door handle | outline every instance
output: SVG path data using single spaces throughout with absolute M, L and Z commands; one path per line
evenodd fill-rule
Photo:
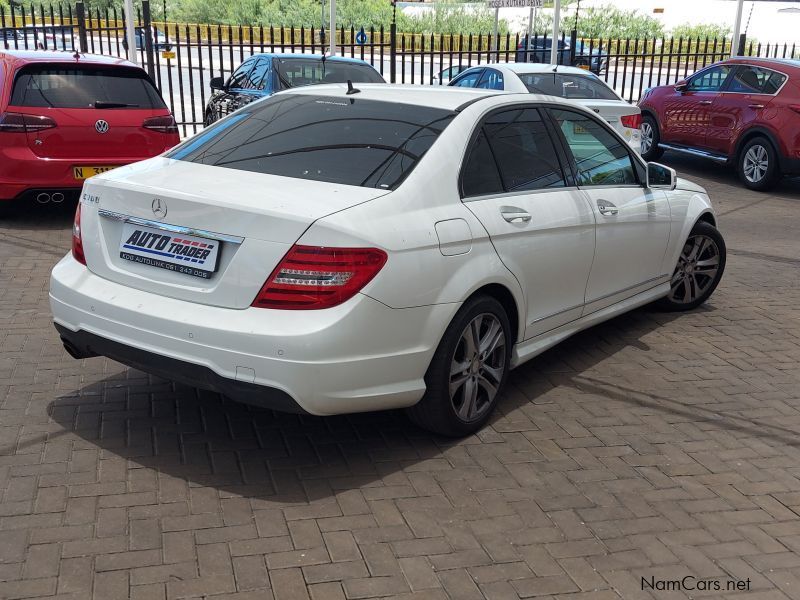
M 702 105 L 710 105 L 714 102 L 711 100 L 702 100 L 698 102 L 698 103 Z
M 612 203 L 602 199 L 597 201 L 598 210 L 602 215 L 609 216 L 614 216 L 618 214 L 618 208 Z
M 512 223 L 521 222 L 528 223 L 531 219 L 531 215 L 523 209 L 517 207 L 507 206 L 503 206 L 500 210 L 502 216 L 507 222 Z
M 747 106 L 752 109 L 763 109 L 765 105 L 761 104 L 751 104 Z

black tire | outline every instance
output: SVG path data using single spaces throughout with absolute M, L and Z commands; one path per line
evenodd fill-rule
M 742 147 L 737 159 L 737 172 L 740 179 L 748 189 L 759 191 L 771 190 L 780 177 L 780 172 L 778 156 L 772 144 L 767 138 L 759 136 L 750 140 Z M 764 173 L 758 178 L 758 173 Z
M 210 108 L 206 110 L 204 118 L 204 122 L 203 124 L 205 128 L 213 124 L 217 120 L 213 111 Z
M 681 251 L 681 256 L 672 275 L 670 295 L 658 301 L 657 306 L 663 310 L 671 312 L 692 310 L 702 304 L 713 294 L 723 275 L 726 263 L 726 247 L 724 239 L 717 229 L 708 222 L 697 222 L 691 231 Z M 704 250 L 687 262 L 686 257 L 691 257 L 696 238 L 705 238 L 714 243 Z M 716 256 L 716 271 L 711 276 L 710 271 Z M 692 293 L 701 290 L 700 294 L 689 297 Z M 696 263 L 701 263 L 701 267 Z
M 490 417 L 497 403 L 507 379 L 515 335 L 512 334 L 507 313 L 501 303 L 489 296 L 476 296 L 467 301 L 457 313 L 443 335 L 425 376 L 426 390 L 424 397 L 414 406 L 406 409 L 410 419 L 421 427 L 438 434 L 453 437 L 461 437 L 476 432 L 484 426 Z M 484 361 L 477 356 L 470 359 L 467 353 L 467 342 L 463 336 L 479 317 L 478 328 L 483 323 L 487 328 L 482 330 L 491 338 L 490 328 L 497 324 L 502 328 L 503 341 L 502 348 L 498 343 L 495 349 Z M 450 398 L 451 365 L 457 360 L 465 365 L 464 371 L 456 375 L 465 378 L 464 382 L 456 388 L 455 396 L 461 396 L 460 408 L 456 406 L 458 401 Z M 478 408 L 472 418 L 466 419 L 459 415 L 459 411 L 468 412 L 467 389 L 474 389 L 476 396 L 471 404 Z M 484 383 L 495 383 L 496 393 L 490 398 Z M 492 371 L 501 373 L 498 379 L 491 375 Z M 483 366 L 491 364 L 491 371 L 485 371 Z M 502 362 L 502 368 L 495 367 Z
M 641 155 L 644 160 L 649 162 L 660 158 L 663 154 L 664 150 L 657 145 L 660 143 L 660 136 L 658 124 L 652 116 L 648 115 L 644 115 L 642 121 L 641 129 L 642 143 L 642 151 Z M 645 134 L 648 129 L 652 132 L 652 141 L 648 149 L 644 151 L 645 138 Z

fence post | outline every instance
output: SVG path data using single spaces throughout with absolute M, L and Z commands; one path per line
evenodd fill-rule
M 577 39 L 577 29 L 572 29 L 570 35 L 569 65 L 572 66 L 575 64 L 576 49 Z M 589 57 L 589 64 L 591 67 L 591 57 Z
M 746 38 L 746 33 L 742 33 L 739 37 L 736 56 L 744 56 L 745 52 Z
M 143 29 L 145 37 L 145 54 L 148 75 L 154 80 L 155 76 L 154 57 L 154 53 L 151 16 L 149 0 L 142 0 L 142 11 Z
M 88 42 L 87 37 L 85 7 L 83 2 L 76 2 L 76 17 L 78 22 L 80 53 L 88 53 Z
M 396 23 L 392 22 L 390 26 L 390 83 L 396 83 Z

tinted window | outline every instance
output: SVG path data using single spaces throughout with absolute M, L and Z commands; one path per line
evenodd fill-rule
M 708 69 L 700 74 L 693 77 L 689 82 L 687 89 L 691 91 L 718 91 L 725 81 L 731 69 L 729 65 L 722 65 Z
M 303 94 L 277 95 L 249 106 L 221 121 L 167 155 L 175 159 L 228 168 L 305 179 L 384 189 L 395 189 L 415 166 L 456 114 L 446 110 L 361 99 L 352 96 L 347 99 Z
M 519 73 L 519 78 L 530 92 L 550 95 L 559 97 L 577 99 L 598 99 L 619 100 L 618 96 L 602 81 L 591 75 L 556 74 L 552 73 Z
M 227 87 L 233 89 L 239 89 L 244 88 L 246 83 L 248 74 L 254 65 L 256 59 L 249 59 L 242 64 L 231 76 L 227 84 Z
M 498 90 L 504 90 L 503 74 L 494 69 L 486 69 L 477 86 L 476 87 L 480 88 Z
M 263 90 L 265 86 L 267 74 L 269 73 L 270 59 L 261 57 L 257 60 L 253 69 L 248 74 L 242 87 L 255 90 Z
M 731 92 L 746 93 L 754 93 L 775 94 L 781 86 L 785 80 L 786 76 L 771 70 L 750 66 L 741 66 L 736 71 L 732 78 L 727 90 Z
M 369 65 L 356 63 L 328 60 L 324 62 L 318 59 L 279 59 L 274 61 L 281 84 L 281 89 L 324 83 L 345 83 L 349 80 L 355 83 L 385 83 L 377 71 Z
M 626 144 L 609 131 L 600 123 L 590 117 L 575 112 L 563 110 L 553 110 L 552 112 L 560 126 L 576 164 L 578 172 L 578 183 L 583 186 L 639 184 L 637 174 Z
M 23 68 L 16 78 L 12 92 L 10 104 L 14 106 L 76 108 L 94 108 L 96 103 L 120 104 L 120 108 L 131 107 L 151 109 L 156 108 L 165 108 L 165 104 L 143 71 L 121 67 L 109 68 L 99 68 L 87 65 L 81 67 L 71 66 L 62 68 L 53 66 L 41 66 L 35 65 Z
M 477 196 L 489 194 L 500 193 L 504 191 L 496 163 L 482 128 L 472 145 L 462 168 L 462 195 L 466 197 Z
M 478 70 L 467 72 L 460 76 L 449 85 L 457 87 L 475 87 L 483 71 L 482 69 L 478 69 Z
M 561 187 L 565 185 L 562 171 L 551 139 L 538 110 L 534 109 L 504 111 L 491 116 L 484 123 L 484 129 L 498 165 L 505 190 L 510 191 L 536 190 L 544 188 Z

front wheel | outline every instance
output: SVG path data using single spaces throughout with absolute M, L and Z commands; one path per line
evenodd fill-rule
M 778 159 L 777 154 L 771 143 L 765 137 L 756 137 L 745 144 L 739 155 L 738 162 L 738 175 L 747 188 L 759 191 L 766 191 L 774 185 L 779 176 Z
M 449 325 L 434 355 L 425 377 L 426 393 L 419 403 L 407 409 L 409 417 L 418 425 L 435 433 L 453 437 L 464 436 L 475 432 L 485 425 L 497 403 L 509 370 L 513 340 L 508 317 L 504 308 L 496 299 L 486 296 L 478 296 L 465 303 Z
M 691 231 L 683 247 L 670 282 L 671 287 L 669 295 L 659 301 L 658 305 L 663 309 L 669 311 L 685 311 L 695 308 L 707 300 L 715 290 L 723 274 L 726 262 L 726 247 L 724 239 L 715 227 L 705 222 L 698 222 Z

